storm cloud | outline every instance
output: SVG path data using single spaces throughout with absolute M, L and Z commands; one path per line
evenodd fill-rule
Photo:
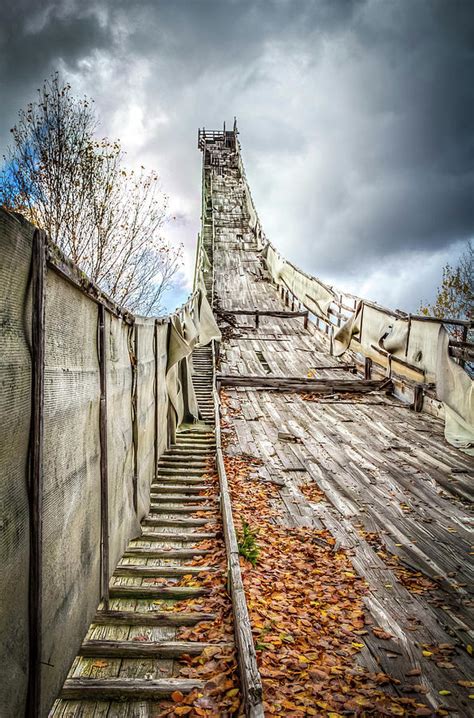
M 21 2 L 5 7 L 0 31 L 1 75 L 0 150 L 5 149 L 18 109 L 34 98 L 35 89 L 50 72 L 58 69 L 78 93 L 94 96 L 103 133 L 122 138 L 130 162 L 159 170 L 177 220 L 165 230 L 171 238 L 185 242 L 186 262 L 180 292 L 188 291 L 200 210 L 200 157 L 195 144 L 197 127 L 215 128 L 237 116 L 249 182 L 267 235 L 284 254 L 305 269 L 338 286 L 400 308 L 415 310 L 421 299 L 432 299 L 444 263 L 456 261 L 465 241 L 474 235 L 474 4 L 469 0 L 340 0 L 180 0 Z

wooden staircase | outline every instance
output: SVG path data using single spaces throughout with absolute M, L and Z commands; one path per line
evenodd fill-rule
M 215 470 L 215 445 L 212 350 L 204 346 L 193 351 L 194 374 L 193 380 L 203 421 L 177 432 L 176 442 L 160 457 L 156 478 L 151 487 L 151 502 L 149 514 L 142 520 L 142 535 L 130 542 L 111 579 L 108 607 L 100 606 L 66 680 L 61 693 L 50 714 L 50 718 L 75 715 L 85 718 L 100 715 L 133 716 L 137 700 L 154 704 L 177 690 L 184 694 L 203 685 L 200 681 L 179 677 L 179 660 L 186 656 L 198 656 L 209 644 L 203 642 L 178 640 L 177 635 L 180 628 L 215 619 L 213 612 L 172 610 L 176 601 L 191 600 L 209 594 L 209 588 L 197 585 L 179 585 L 183 576 L 194 576 L 199 582 L 199 576 L 218 570 L 211 566 L 192 566 L 188 562 L 213 552 L 199 547 L 200 542 L 220 537 L 219 524 L 220 520 L 217 483 L 210 478 Z

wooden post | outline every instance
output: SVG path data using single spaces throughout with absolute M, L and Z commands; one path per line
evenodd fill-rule
M 155 319 L 154 330 L 154 347 L 155 369 L 154 394 L 154 474 L 155 480 L 157 475 L 158 467 L 159 453 L 158 455 L 159 434 L 158 411 L 158 363 L 159 359 L 158 348 L 158 323 Z
M 46 268 L 45 235 L 41 230 L 35 230 L 32 247 L 32 382 L 29 469 L 29 531 L 30 547 L 29 570 L 29 660 L 26 717 L 35 718 L 40 714 L 41 698 L 42 611 L 42 536 L 43 492 L 43 448 L 44 426 L 44 380 L 45 358 L 45 292 Z
M 342 305 L 342 293 L 339 297 L 338 309 L 337 326 L 340 327 L 341 325 Z
M 99 364 L 100 386 L 99 426 L 100 448 L 101 512 L 101 596 L 105 610 L 108 610 L 109 594 L 109 529 L 108 506 L 108 464 L 107 441 L 107 362 L 105 324 L 105 306 L 99 303 L 98 308 L 99 338 Z
M 412 407 L 414 411 L 418 413 L 422 411 L 423 405 L 423 400 L 424 394 L 422 385 L 416 385 L 414 388 L 414 395 Z
M 308 321 L 309 313 L 307 310 L 304 316 L 304 329 L 308 329 Z
M 467 343 L 468 337 L 468 326 L 464 325 L 462 332 L 462 342 Z M 462 356 L 459 360 L 459 362 L 460 366 L 464 368 L 465 366 L 465 360 Z
M 138 331 L 138 327 L 135 322 L 133 333 L 133 350 L 131 358 L 132 364 L 132 420 L 133 454 L 133 504 L 136 514 L 138 510 L 138 354 L 139 350 Z
M 372 359 L 369 357 L 365 357 L 364 370 L 364 379 L 369 380 L 371 379 L 372 371 Z

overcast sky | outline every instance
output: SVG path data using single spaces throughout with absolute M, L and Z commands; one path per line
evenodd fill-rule
M 103 134 L 121 138 L 131 165 L 143 164 L 158 171 L 178 219 L 167 235 L 186 244 L 185 271 L 169 301 L 170 309 L 189 292 L 200 209 L 200 155 L 196 146 L 197 127 L 219 128 L 237 115 L 247 174 L 262 223 L 270 240 L 300 267 L 340 287 L 402 310 L 416 310 L 421 299 L 432 300 L 444 263 L 457 261 L 466 240 L 474 234 L 474 0 L 120 0 L 18 0 L 14 3 L 1 0 L 0 49 L 0 155 L 4 152 L 18 109 L 35 97 L 35 90 L 52 71 L 59 70 L 78 94 L 87 93 L 95 99 Z

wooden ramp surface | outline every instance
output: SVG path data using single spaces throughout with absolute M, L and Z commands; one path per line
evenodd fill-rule
M 242 184 L 237 170 L 225 166 L 223 173 L 212 175 L 212 202 L 215 231 L 214 252 L 215 299 L 223 333 L 219 371 L 223 375 L 265 377 L 265 382 L 238 380 L 239 386 L 222 386 L 224 417 L 233 438 L 226 449 L 229 456 L 247 455 L 263 461 L 256 471 L 260 480 L 277 485 L 284 525 L 328 528 L 339 546 L 347 549 L 357 573 L 366 579 L 369 588 L 365 603 L 368 624 L 382 627 L 394 637 L 382 641 L 369 631 L 358 660 L 370 670 L 381 670 L 400 680 L 399 695 L 405 695 L 408 671 L 420 672 L 416 681 L 427 688 L 421 699 L 456 716 L 472 715 L 472 690 L 473 602 L 473 565 L 472 504 L 474 465 L 472 459 L 445 443 L 442 420 L 424 413 L 414 413 L 409 406 L 382 391 L 367 394 L 356 392 L 309 395 L 292 391 L 288 385 L 283 392 L 272 391 L 268 386 L 286 378 L 361 379 L 361 375 L 353 375 L 350 359 L 330 357 L 327 338 L 300 317 L 250 316 L 235 311 L 253 308 L 281 313 L 299 307 L 286 304 L 270 278 L 256 245 L 244 207 Z M 229 221 L 240 214 L 241 223 L 238 229 Z

